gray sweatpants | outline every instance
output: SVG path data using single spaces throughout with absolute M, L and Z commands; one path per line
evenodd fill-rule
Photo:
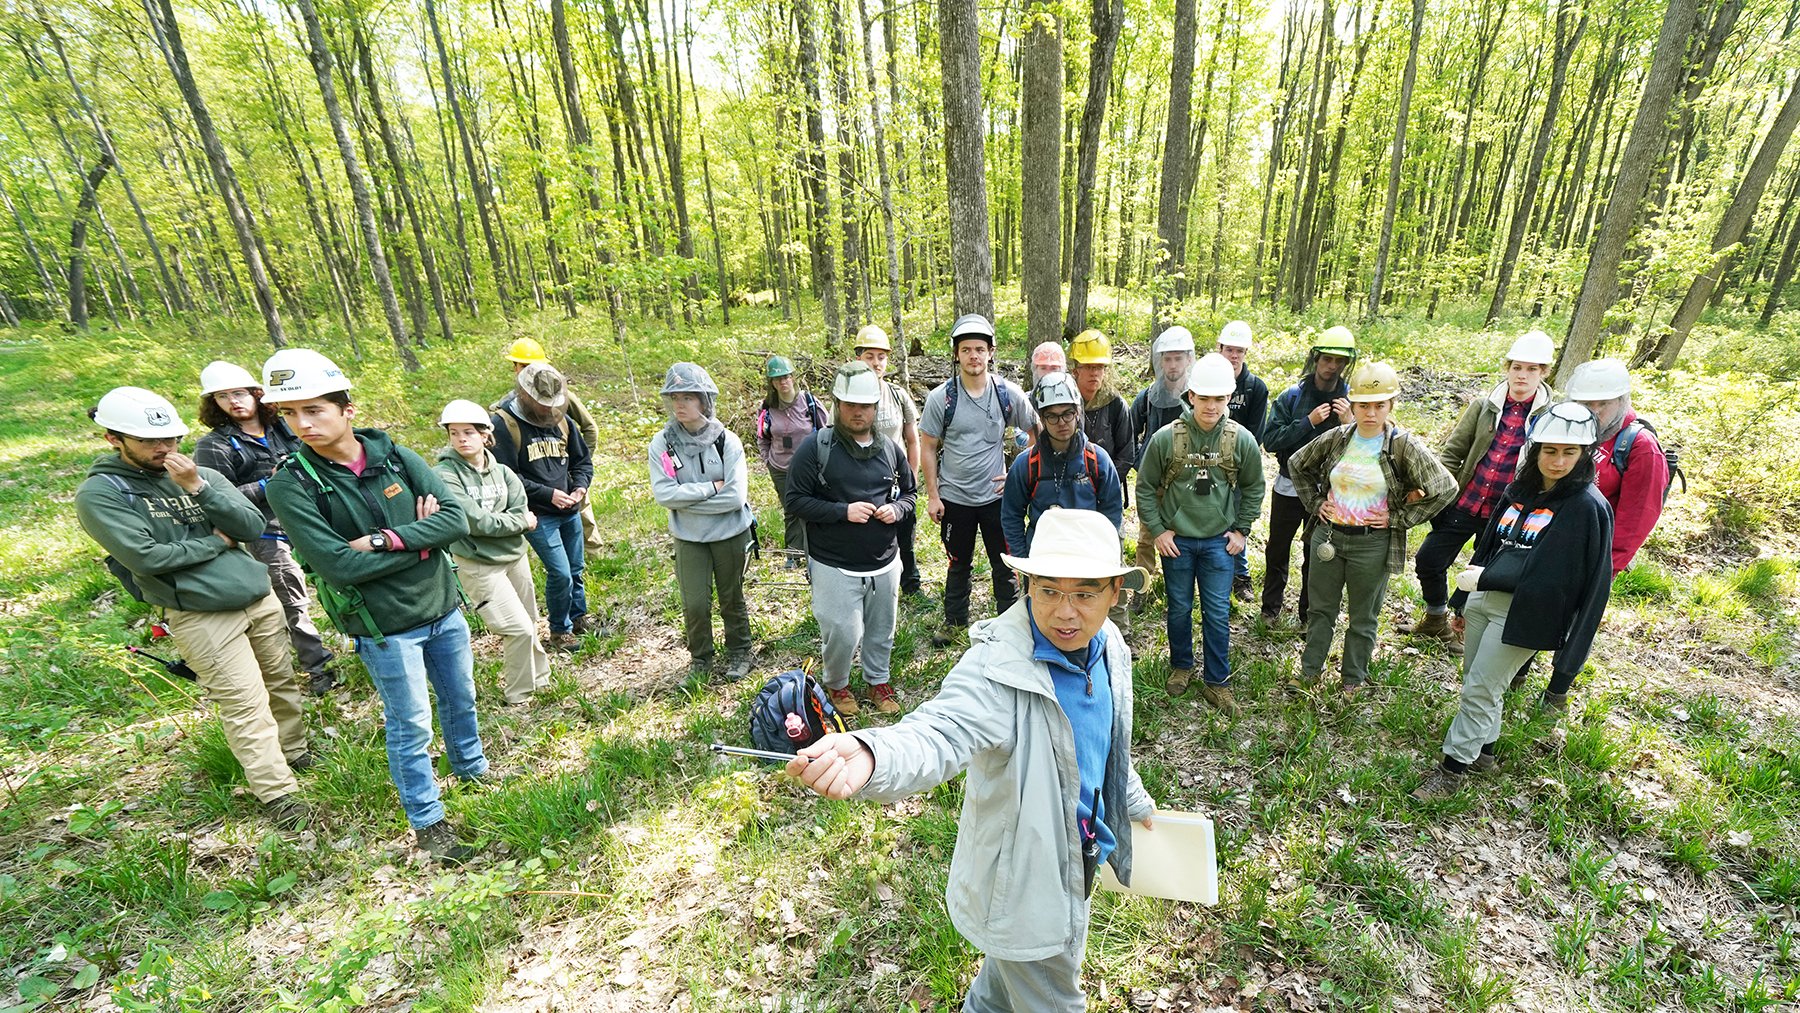
M 1084 904 L 1079 926 L 1070 948 L 1059 954 L 1037 961 L 1009 961 L 986 957 L 964 1000 L 963 1013 L 1085 1013 L 1088 1004 L 1081 988 L 1080 976 L 1088 925 L 1088 908 Z
M 829 689 L 842 689 L 848 685 L 853 661 L 860 644 L 865 682 L 872 687 L 890 681 L 890 660 L 895 632 L 901 568 L 896 564 L 881 574 L 864 577 L 849 576 L 837 568 L 809 559 L 813 614 L 821 630 L 824 685 Z
M 1348 620 L 1341 666 L 1342 681 L 1354 685 L 1366 682 L 1377 637 L 1378 621 L 1388 582 L 1389 533 L 1384 528 L 1361 534 L 1336 533 L 1329 524 L 1319 523 L 1310 536 L 1311 565 L 1307 576 L 1308 625 L 1301 665 L 1302 676 L 1310 680 L 1320 677 L 1331 648 L 1341 601 L 1347 597 Z M 1319 548 L 1329 539 L 1335 546 L 1335 557 L 1328 561 L 1321 558 Z
M 1465 763 L 1474 762 L 1483 745 L 1497 741 L 1502 725 L 1504 694 L 1512 678 L 1537 652 L 1533 649 L 1503 644 L 1502 637 L 1513 594 L 1509 592 L 1478 592 L 1470 595 L 1464 609 L 1466 623 L 1462 689 L 1460 707 L 1447 732 L 1443 747 L 1444 755 Z
M 282 607 L 290 641 L 297 654 L 300 668 L 309 673 L 321 673 L 334 654 L 324 646 L 319 632 L 309 614 L 309 590 L 302 571 L 294 558 L 288 540 L 264 537 L 245 543 L 252 555 L 267 566 L 273 593 Z

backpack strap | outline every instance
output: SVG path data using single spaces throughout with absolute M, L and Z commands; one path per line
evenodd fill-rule
M 1185 418 L 1179 418 L 1170 424 L 1174 429 L 1174 442 L 1157 489 L 1157 497 L 1161 500 L 1181 469 L 1191 462 L 1189 451 L 1189 437 Z M 1219 460 L 1210 466 L 1216 466 L 1223 472 L 1228 485 L 1235 489 L 1238 476 L 1237 450 L 1238 434 L 1243 427 L 1226 416 L 1221 421 Z
M 944 382 L 945 398 L 945 406 L 943 416 L 943 430 L 947 437 L 957 407 L 960 385 L 957 378 L 954 374 Z
M 1635 420 L 1623 427 L 1617 437 L 1611 455 L 1611 464 L 1622 477 L 1628 468 L 1631 449 L 1644 426 L 1640 421 Z
M 770 435 L 769 411 L 766 404 L 759 407 L 755 416 L 755 431 L 758 439 L 768 439 Z
M 358 587 L 341 588 L 329 582 L 308 563 L 297 546 L 292 546 L 292 552 L 303 573 L 311 579 L 329 619 L 338 630 L 349 635 L 345 618 L 353 614 L 371 634 L 376 646 L 385 645 L 385 637 L 368 609 L 364 595 Z M 311 485 L 319 515 L 331 526 L 329 496 L 345 494 L 329 484 L 303 453 L 296 451 L 281 464 L 304 486 Z M 392 472 L 394 463 L 391 457 L 386 470 Z
M 1100 482 L 1100 473 L 1098 463 L 1098 454 L 1091 442 L 1084 445 L 1084 460 L 1091 484 L 1098 494 Z
M 829 421 L 821 404 L 810 391 L 803 391 L 806 401 L 809 420 L 812 424 L 815 431 L 821 430 L 829 426 Z
M 828 482 L 826 478 L 826 467 L 829 461 L 834 440 L 834 427 L 828 426 L 819 430 L 815 437 L 815 454 L 816 472 L 818 485 L 822 488 L 828 487 Z
M 517 420 L 509 410 L 501 408 L 496 413 L 507 430 L 515 453 L 522 453 L 522 432 Z

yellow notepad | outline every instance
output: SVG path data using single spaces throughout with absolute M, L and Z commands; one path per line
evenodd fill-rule
M 1116 892 L 1212 905 L 1218 904 L 1217 863 L 1212 820 L 1202 814 L 1174 811 L 1157 811 L 1149 831 L 1134 821 L 1128 825 L 1132 838 L 1132 885 L 1126 888 L 1118 882 L 1109 864 L 1100 869 L 1101 888 Z

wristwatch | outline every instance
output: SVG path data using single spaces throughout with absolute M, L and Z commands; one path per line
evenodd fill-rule
M 368 536 L 371 548 L 377 551 L 386 551 L 388 548 L 388 541 L 385 535 L 379 532 L 377 532 Z

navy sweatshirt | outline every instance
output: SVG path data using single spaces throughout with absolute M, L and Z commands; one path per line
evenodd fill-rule
M 858 572 L 879 570 L 891 563 L 897 554 L 899 523 L 913 514 L 916 489 L 914 476 L 898 443 L 879 434 L 872 434 L 877 442 L 872 453 L 854 445 L 848 436 L 828 427 L 802 440 L 789 464 L 786 508 L 806 522 L 808 555 L 825 565 Z M 848 503 L 895 504 L 900 516 L 893 525 L 874 517 L 860 524 L 847 520 Z M 832 444 L 822 481 L 818 459 L 820 437 L 829 438 Z
M 495 458 L 517 474 L 526 491 L 529 507 L 535 514 L 568 515 L 579 512 L 579 505 L 563 508 L 552 506 L 552 491 L 571 493 L 577 489 L 585 489 L 592 483 L 593 473 L 591 450 L 566 413 L 557 429 L 541 427 L 526 419 L 510 399 L 492 417 Z M 515 445 L 508 419 L 518 427 L 520 445 Z
M 1261 436 L 1262 446 L 1276 456 L 1280 475 L 1291 478 L 1288 463 L 1293 454 L 1317 437 L 1336 428 L 1341 424 L 1333 412 L 1323 422 L 1315 424 L 1307 417 L 1318 405 L 1349 396 L 1347 384 L 1341 380 L 1330 390 L 1320 391 L 1309 374 L 1297 384 L 1287 389 L 1276 399 L 1274 412 Z

